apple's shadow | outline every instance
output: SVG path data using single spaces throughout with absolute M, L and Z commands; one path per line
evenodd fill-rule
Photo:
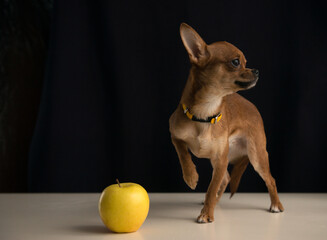
M 69 232 L 72 233 L 79 235 L 87 235 L 91 236 L 98 235 L 103 236 L 114 235 L 133 235 L 133 239 L 136 240 L 141 240 L 143 239 L 142 234 L 141 235 L 138 231 L 129 233 L 115 233 L 111 231 L 103 225 L 104 226 L 98 225 L 76 225 L 74 226 L 70 226 L 68 229 Z
M 114 233 L 112 232 L 107 228 L 105 226 L 95 225 L 82 225 L 78 226 L 71 226 L 69 229 L 70 231 L 82 233 L 100 234 L 110 234 Z

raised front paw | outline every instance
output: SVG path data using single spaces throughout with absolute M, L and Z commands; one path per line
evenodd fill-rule
M 195 166 L 189 168 L 184 170 L 183 173 L 183 177 L 185 182 L 190 188 L 194 190 L 196 188 L 199 177 L 197 172 Z
M 269 211 L 273 213 L 277 213 L 285 211 L 284 210 L 284 208 L 281 202 L 277 202 L 279 203 L 271 204 Z

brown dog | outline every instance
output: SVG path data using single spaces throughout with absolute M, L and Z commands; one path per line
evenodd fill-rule
M 182 22 L 180 29 L 181 38 L 188 53 L 192 65 L 188 79 L 181 98 L 180 104 L 170 118 L 170 130 L 173 144 L 176 149 L 182 169 L 184 180 L 190 188 L 195 189 L 198 179 L 198 175 L 190 154 L 189 150 L 196 156 L 200 158 L 209 158 L 213 168 L 212 178 L 206 194 L 204 206 L 196 222 L 201 223 L 212 222 L 214 218 L 214 208 L 230 182 L 231 196 L 236 192 L 242 175 L 248 165 L 249 161 L 265 182 L 270 194 L 271 203 L 270 212 L 280 212 L 284 210 L 278 196 L 275 181 L 271 175 L 269 167 L 268 154 L 266 150 L 266 140 L 262 118 L 254 105 L 236 93 L 237 91 L 248 89 L 256 85 L 259 74 L 259 70 L 246 68 L 246 59 L 241 51 L 228 42 L 217 42 L 207 45 L 194 29 Z M 234 165 L 230 177 L 227 169 L 228 163 Z

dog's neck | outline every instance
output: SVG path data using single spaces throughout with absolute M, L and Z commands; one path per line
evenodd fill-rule
M 223 97 L 227 95 L 228 93 L 222 89 L 220 89 L 208 86 L 201 86 L 197 80 L 191 75 L 190 75 L 182 95 L 181 102 L 187 106 L 190 110 L 190 112 L 198 118 L 205 119 L 211 116 L 218 114 L 220 112 L 222 103 L 223 101 Z

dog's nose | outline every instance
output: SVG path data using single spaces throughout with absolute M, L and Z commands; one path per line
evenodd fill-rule
M 259 70 L 255 69 L 252 69 L 252 73 L 256 76 L 258 77 L 259 75 Z

